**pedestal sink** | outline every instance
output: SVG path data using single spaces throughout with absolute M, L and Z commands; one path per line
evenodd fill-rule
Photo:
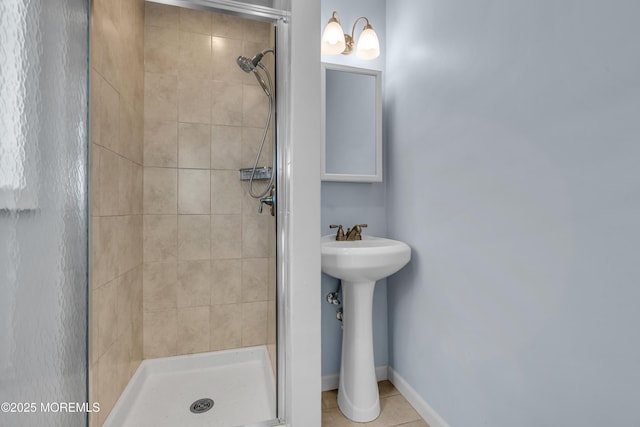
M 338 405 L 343 414 L 350 419 L 357 422 L 368 422 L 377 418 L 380 412 L 380 408 L 373 353 L 372 308 L 375 282 L 398 271 L 409 262 L 411 255 L 410 247 L 405 243 L 395 240 L 363 235 L 362 240 L 350 241 L 335 241 L 335 234 L 321 237 L 322 272 L 342 280 L 343 304 L 343 336 L 341 366 L 338 396 Z

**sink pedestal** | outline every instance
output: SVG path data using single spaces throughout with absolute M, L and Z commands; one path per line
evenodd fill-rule
M 399 241 L 371 236 L 362 236 L 362 240 L 350 241 L 336 241 L 336 235 L 329 235 L 321 237 L 322 272 L 342 280 L 343 310 L 343 339 L 338 398 L 338 405 L 343 414 L 350 419 L 357 422 L 370 422 L 380 415 L 380 407 L 374 362 L 372 313 L 373 309 L 373 295 L 376 281 L 395 273 L 408 263 L 411 257 L 411 249 L 407 244 Z
M 338 397 L 338 405 L 343 414 L 350 419 L 357 422 L 368 422 L 378 418 L 380 411 L 378 388 L 375 370 L 373 344 L 372 311 L 375 281 L 367 281 L 357 282 L 342 280 L 343 304 L 343 333 L 341 363 Z

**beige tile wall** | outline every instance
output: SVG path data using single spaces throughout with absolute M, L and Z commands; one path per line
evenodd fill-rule
M 91 414 L 91 426 L 102 425 L 118 397 L 142 359 L 143 327 L 142 307 L 143 263 L 143 202 L 143 143 L 144 73 L 143 62 L 144 0 L 91 0 L 91 97 L 90 101 L 91 121 L 91 133 L 90 198 L 91 202 L 90 259 L 90 401 L 101 403 L 101 412 Z
M 268 101 L 254 77 L 243 73 L 234 61 L 240 55 L 251 56 L 274 43 L 272 26 L 227 15 L 179 8 L 153 3 L 146 3 L 144 56 L 145 62 L 143 252 L 144 358 L 151 358 L 275 343 L 275 223 L 273 217 L 257 214 L 257 202 L 246 195 L 246 184 L 239 182 L 239 168 L 252 166 L 267 115 Z M 271 139 L 260 164 L 271 164 Z M 273 71 L 273 57 L 269 54 L 264 62 Z

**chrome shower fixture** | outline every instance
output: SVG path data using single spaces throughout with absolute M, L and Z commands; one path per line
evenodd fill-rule
M 239 56 L 236 60 L 237 64 L 244 72 L 249 73 L 253 73 L 256 79 L 264 91 L 267 96 L 271 96 L 271 92 L 270 85 L 268 86 L 264 79 L 256 69 L 256 67 L 260 67 L 263 71 L 267 72 L 266 68 L 265 68 L 261 62 L 262 59 L 266 53 L 274 53 L 273 49 L 269 48 L 262 51 L 257 54 L 250 59 L 244 56 Z
M 241 180 L 249 180 L 248 191 L 252 198 L 259 199 L 259 212 L 262 213 L 262 207 L 264 203 L 270 206 L 270 212 L 273 217 L 274 213 L 274 206 L 275 202 L 274 187 L 274 174 L 270 173 L 266 174 L 265 171 L 271 172 L 274 166 L 268 167 L 258 168 L 258 164 L 264 147 L 275 106 L 275 100 L 273 94 L 273 86 L 271 76 L 268 70 L 261 62 L 265 54 L 270 53 L 275 54 L 274 49 L 268 48 L 258 53 L 250 59 L 244 56 L 238 56 L 236 60 L 237 64 L 244 72 L 253 74 L 269 100 L 269 109 L 259 148 L 252 168 L 245 168 L 240 170 L 241 174 Z M 264 179 L 268 176 L 269 181 L 267 186 L 258 192 L 253 190 L 254 180 Z M 275 150 L 272 154 L 273 161 L 272 165 L 275 165 Z M 265 197 L 268 193 L 269 197 Z

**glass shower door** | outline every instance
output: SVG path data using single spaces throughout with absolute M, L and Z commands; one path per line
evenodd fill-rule
M 87 256 L 87 125 L 87 102 L 88 0 L 3 0 L 0 4 L 0 404 L 0 426 L 86 426 L 87 412 L 86 374 Z

